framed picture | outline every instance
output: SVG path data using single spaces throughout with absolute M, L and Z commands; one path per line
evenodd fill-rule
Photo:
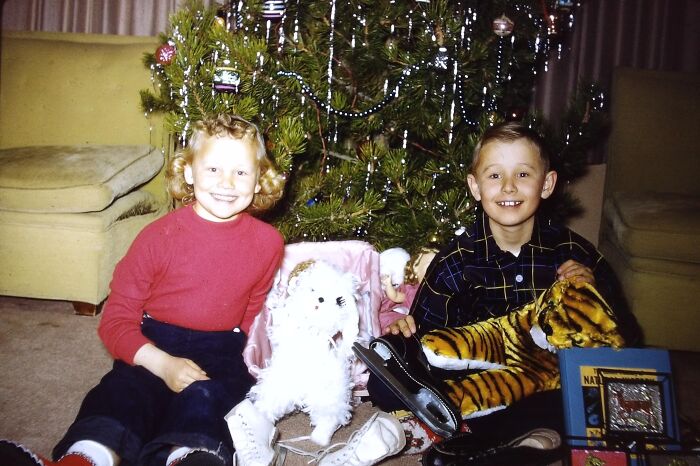
M 632 371 L 600 369 L 600 376 L 605 414 L 605 430 L 608 436 L 656 441 L 662 443 L 673 440 L 673 429 L 669 425 L 670 411 L 675 408 L 669 398 L 670 384 L 666 375 L 657 373 L 652 378 L 647 374 Z
M 663 436 L 665 429 L 665 418 L 663 404 L 664 397 L 663 388 L 660 383 L 654 381 L 634 380 L 609 380 L 604 384 L 606 407 L 608 413 L 606 430 L 612 435 L 619 434 L 637 434 L 654 437 Z
M 627 452 L 629 457 L 627 461 L 630 466 L 647 466 L 641 456 L 650 451 L 681 450 L 678 423 L 668 350 L 644 348 L 572 348 L 559 351 L 559 358 L 567 444 L 574 449 Z

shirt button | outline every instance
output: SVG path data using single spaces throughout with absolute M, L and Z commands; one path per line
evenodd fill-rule
M 516 282 L 521 283 L 524 279 L 522 275 L 520 274 L 516 275 L 515 278 Z

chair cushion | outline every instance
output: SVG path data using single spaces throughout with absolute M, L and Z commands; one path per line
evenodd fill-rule
M 683 262 L 700 263 L 700 198 L 696 196 L 678 194 L 645 192 L 641 193 L 616 192 L 604 204 L 604 216 L 611 227 L 615 242 L 630 256 L 641 258 L 667 260 Z
M 96 304 L 104 300 L 108 293 L 110 280 L 116 263 L 122 258 L 134 238 L 143 227 L 164 213 L 165 209 L 152 194 L 143 190 L 136 190 L 117 199 L 103 211 L 84 213 L 35 213 L 0 210 L 0 270 L 0 295 L 4 295 L 86 302 Z
M 50 212 L 39 215 L 35 213 L 4 210 L 0 210 L 0 223 L 4 227 L 29 230 L 34 229 L 41 231 L 60 230 L 85 232 L 98 232 L 102 234 L 109 231 L 115 223 L 135 216 L 157 214 L 162 215 L 164 207 L 158 203 L 152 194 L 142 189 L 131 192 L 117 199 L 109 206 L 101 211 L 78 213 L 68 213 Z M 14 238 L 3 236 L 3 239 L 16 245 L 27 240 L 20 237 Z
M 101 211 L 116 199 L 153 178 L 164 164 L 161 152 L 148 145 L 79 145 L 75 146 L 36 146 L 13 148 L 0 150 L 0 209 L 24 212 L 76 213 Z

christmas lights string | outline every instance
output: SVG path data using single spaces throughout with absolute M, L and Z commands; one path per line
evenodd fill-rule
M 278 76 L 293 78 L 301 85 L 302 92 L 310 98 L 317 105 L 330 114 L 346 118 L 363 118 L 371 115 L 381 110 L 394 100 L 398 95 L 406 80 L 412 73 L 432 67 L 444 70 L 448 68 L 448 64 L 449 58 L 446 53 L 446 49 L 441 46 L 440 50 L 433 60 L 423 60 L 417 64 L 411 65 L 403 69 L 400 77 L 395 86 L 393 91 L 388 94 L 380 101 L 368 109 L 363 111 L 357 112 L 341 110 L 337 109 L 330 104 L 330 101 L 326 102 L 317 95 L 305 81 L 303 77 L 297 72 L 281 70 L 277 72 Z M 469 118 L 466 107 L 463 90 L 465 76 L 461 73 L 456 73 L 457 87 L 457 98 L 459 103 L 462 120 L 470 127 L 477 127 L 478 123 Z

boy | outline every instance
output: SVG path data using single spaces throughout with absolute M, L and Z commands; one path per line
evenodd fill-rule
M 475 223 L 435 257 L 418 292 L 409 315 L 384 329 L 390 342 L 398 340 L 390 335 L 407 337 L 399 346 L 419 345 L 414 335 L 420 336 L 437 327 L 457 327 L 503 315 L 529 302 L 557 280 L 568 279 L 594 284 L 618 315 L 621 332 L 629 344 L 636 341 L 636 325 L 621 301 L 613 273 L 598 251 L 587 241 L 565 227 L 553 224 L 538 214 L 540 202 L 553 194 L 557 179 L 557 172 L 550 170 L 548 157 L 537 133 L 519 123 L 509 122 L 489 128 L 476 146 L 467 181 L 471 195 L 481 204 Z M 535 427 L 545 427 L 563 432 L 560 394 L 558 390 L 534 395 L 504 410 L 468 421 L 471 431 L 497 441 L 513 438 Z M 404 409 L 404 403 L 392 394 L 384 382 L 372 374 L 368 386 L 371 399 L 384 410 Z M 460 378 L 452 370 L 449 378 Z M 407 356 L 417 351 L 408 349 Z M 433 378 L 437 371 L 430 368 Z

